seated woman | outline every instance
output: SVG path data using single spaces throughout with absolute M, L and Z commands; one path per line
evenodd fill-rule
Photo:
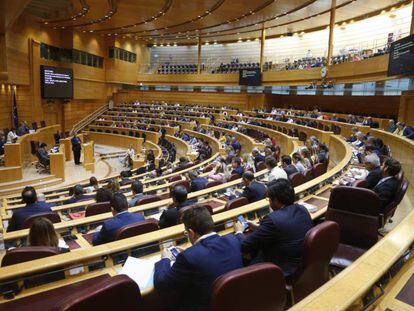
M 117 178 L 112 178 L 114 179 L 110 179 L 107 184 L 106 188 L 110 190 L 113 193 L 120 191 L 120 186 L 119 182 Z
M 208 178 L 214 181 L 219 181 L 223 183 L 225 183 L 227 180 L 225 173 L 225 172 L 227 169 L 224 162 L 218 162 L 215 167 L 208 176 Z
M 306 147 L 302 147 L 300 150 L 300 154 L 303 159 L 303 164 L 306 170 L 307 169 L 312 168 L 312 167 L 314 163 L 312 159 L 310 151 Z
M 49 219 L 41 217 L 35 219 L 30 228 L 28 240 L 30 246 L 38 246 L 53 247 L 58 248 L 61 253 L 69 252 L 70 251 L 68 246 L 63 239 L 59 239 L 57 234 L 54 229 L 53 225 Z

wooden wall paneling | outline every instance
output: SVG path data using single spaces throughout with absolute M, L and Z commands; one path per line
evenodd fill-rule
M 400 99 L 400 105 L 398 113 L 398 121 L 404 122 L 410 124 L 410 125 L 414 125 L 414 91 L 408 91 L 403 93 Z
M 10 182 L 22 179 L 23 178 L 22 167 L 20 166 L 16 167 L 10 167 L 0 168 L 0 183 L 9 182 Z
M 265 105 L 268 110 L 274 107 L 287 108 L 294 107 L 298 109 L 309 110 L 313 109 L 316 107 L 323 111 L 341 113 L 350 113 L 358 115 L 364 115 L 388 117 L 396 117 L 398 114 L 399 100 L 400 96 L 337 96 L 315 95 L 290 95 L 266 94 L 265 99 Z
M 133 101 L 137 100 L 143 102 L 163 101 L 172 102 L 176 102 L 188 104 L 194 104 L 218 106 L 220 107 L 225 106 L 230 106 L 244 110 L 247 109 L 248 103 L 248 93 L 228 93 L 222 92 L 218 93 L 206 92 L 189 92 L 167 91 L 129 91 L 128 93 L 120 92 L 115 95 L 116 103 Z
M 114 146 L 127 149 L 132 146 L 136 154 L 140 153 L 142 148 L 143 142 L 143 138 L 138 138 L 122 135 L 112 134 L 106 133 L 88 132 L 84 132 L 87 138 L 87 141 L 94 141 L 94 143 L 106 145 Z
M 10 128 L 11 126 L 11 122 L 12 100 L 12 90 L 9 86 L 4 84 L 0 84 L 0 130 L 2 130 L 5 128 Z

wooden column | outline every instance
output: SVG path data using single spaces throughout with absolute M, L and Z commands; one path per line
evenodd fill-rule
M 199 36 L 198 39 L 198 60 L 197 73 L 200 74 L 201 72 L 201 44 L 202 46 L 201 40 L 201 36 Z
M 335 21 L 336 5 L 336 0 L 332 0 L 331 4 L 330 17 L 329 33 L 328 50 L 328 55 L 327 57 L 328 61 L 328 65 L 331 65 L 331 59 L 333 51 L 333 42 Z
M 265 27 L 263 22 L 262 27 L 261 36 L 260 57 L 260 67 L 262 72 L 263 72 L 264 58 L 265 40 L 266 36 L 266 32 Z
M 414 2 L 413 0 L 412 7 L 412 17 L 411 21 L 410 34 L 414 34 Z

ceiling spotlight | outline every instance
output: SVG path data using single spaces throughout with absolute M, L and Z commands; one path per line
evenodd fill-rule
M 255 38 L 255 41 L 259 41 L 259 38 Z
M 49 23 L 46 21 L 43 23 L 46 25 Z
M 209 45 L 209 42 L 207 41 L 206 40 L 205 45 Z
M 89 30 L 90 33 L 93 33 L 95 31 L 93 30 Z
M 240 37 L 237 42 L 240 43 L 242 42 L 242 39 Z
M 165 46 L 170 47 L 170 43 L 169 43 Z
M 153 47 L 157 47 L 157 45 L 158 44 L 154 43 Z
M 252 40 L 248 39 L 247 38 L 246 42 L 250 42 Z
M 174 44 L 174 47 L 178 46 L 177 45 L 176 41 Z
M 214 45 L 217 45 L 217 41 L 214 41 Z

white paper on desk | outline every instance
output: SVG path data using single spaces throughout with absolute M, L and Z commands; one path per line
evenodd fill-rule
M 299 204 L 305 207 L 308 211 L 308 212 L 313 213 L 317 211 L 318 211 L 318 207 L 314 205 L 304 202 L 300 202 Z
M 153 287 L 154 268 L 154 264 L 160 259 L 159 256 L 157 256 L 147 259 L 140 259 L 132 257 L 128 257 L 126 261 L 119 274 L 123 274 L 128 276 L 137 283 L 141 291 L 143 291 L 149 288 Z
M 157 220 L 158 221 L 159 221 L 161 216 L 163 212 L 163 211 L 156 214 L 150 215 L 149 218 L 152 218 Z

